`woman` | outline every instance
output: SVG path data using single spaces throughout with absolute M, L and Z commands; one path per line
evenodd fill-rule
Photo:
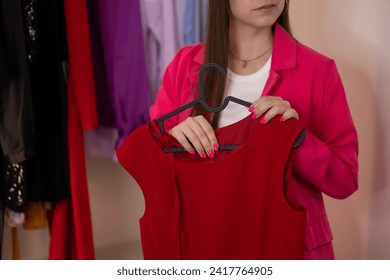
M 299 43 L 291 36 L 288 13 L 289 0 L 214 0 L 209 2 L 207 36 L 205 43 L 182 48 L 167 68 L 155 103 L 150 110 L 151 117 L 156 118 L 165 114 L 197 97 L 197 76 L 200 68 L 204 63 L 214 62 L 220 64 L 229 72 L 224 76 L 210 70 L 205 73 L 205 93 L 209 104 L 218 105 L 225 96 L 232 95 L 252 102 L 252 106 L 244 113 L 241 108 L 231 106 L 230 111 L 216 115 L 208 116 L 200 106 L 192 112 L 174 116 L 165 122 L 165 128 L 190 153 L 198 153 L 202 158 L 213 157 L 218 150 L 218 142 L 212 129 L 233 123 L 250 114 L 264 125 L 277 115 L 281 122 L 293 118 L 299 119 L 306 125 L 306 138 L 297 151 L 297 155 L 294 165 L 294 176 L 292 184 L 293 195 L 299 204 L 305 207 L 307 216 L 305 259 L 335 259 L 332 243 L 333 238 L 325 210 L 322 193 L 334 198 L 344 199 L 358 189 L 358 144 L 357 133 L 350 112 L 343 86 L 334 61 Z

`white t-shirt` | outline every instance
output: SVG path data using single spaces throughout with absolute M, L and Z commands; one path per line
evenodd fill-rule
M 258 71 L 252 74 L 248 75 L 239 75 L 234 73 L 228 68 L 227 75 L 227 79 L 224 97 L 229 96 L 233 96 L 238 98 L 249 102 L 253 102 L 260 98 L 269 75 L 271 63 L 271 55 L 270 57 L 264 66 Z M 233 102 L 229 102 L 228 106 L 220 112 L 220 116 L 219 123 L 218 127 L 223 127 L 229 125 L 238 121 L 246 117 L 250 114 L 247 107 Z

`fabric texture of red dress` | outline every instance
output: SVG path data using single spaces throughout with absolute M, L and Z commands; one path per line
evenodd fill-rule
M 187 153 L 165 153 L 164 148 L 179 147 L 178 142 L 168 133 L 161 133 L 157 124 L 153 121 L 136 129 L 117 150 L 117 156 L 120 163 L 134 178 L 142 190 L 145 200 L 145 212 L 140 221 L 142 248 L 145 259 L 303 259 L 306 221 L 306 214 L 298 205 L 288 202 L 290 181 L 292 176 L 291 162 L 296 150 L 292 148 L 295 140 L 303 129 L 302 123 L 294 119 L 281 123 L 276 117 L 264 126 L 249 116 L 238 122 L 215 131 L 220 146 L 235 144 L 240 145 L 232 151 L 218 151 L 214 158 L 203 159 L 198 156 Z

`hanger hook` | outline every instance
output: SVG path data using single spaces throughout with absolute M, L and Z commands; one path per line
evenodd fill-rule
M 205 65 L 200 69 L 200 70 L 198 78 L 199 82 L 200 90 L 200 96 L 202 100 L 205 100 L 204 87 L 203 80 L 203 76 L 204 72 L 210 68 L 215 68 L 223 75 L 225 75 L 225 71 L 223 67 L 220 65 L 216 63 L 209 63 Z
M 227 106 L 227 102 L 224 102 L 220 107 L 214 108 L 208 105 L 206 100 L 205 97 L 203 80 L 203 76 L 204 72 L 210 68 L 215 68 L 223 75 L 227 74 L 226 73 L 223 67 L 220 65 L 216 63 L 209 63 L 205 65 L 200 69 L 200 70 L 198 78 L 199 82 L 200 94 L 200 101 L 203 106 L 209 111 L 214 112 L 218 112 L 222 110 Z

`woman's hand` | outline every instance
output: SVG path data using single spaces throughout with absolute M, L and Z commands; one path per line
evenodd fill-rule
M 214 130 L 209 122 L 202 116 L 197 116 L 195 117 L 189 117 L 178 125 L 172 128 L 169 132 L 189 153 L 194 154 L 196 152 L 203 158 L 209 157 L 213 158 L 219 146 Z M 290 103 L 279 97 L 273 96 L 265 96 L 255 101 L 249 109 L 249 111 L 253 113 L 253 118 L 256 119 L 263 115 L 261 121 L 262 125 L 266 123 L 277 115 L 281 115 L 280 121 L 285 121 L 292 118 L 299 119 L 297 112 L 291 108 Z
M 264 114 L 261 120 L 261 123 L 264 124 L 266 123 L 277 115 L 282 115 L 279 121 L 285 121 L 292 118 L 299 119 L 298 113 L 292 108 L 289 102 L 284 100 L 280 97 L 274 96 L 264 96 L 253 102 L 251 107 L 249 108 L 249 112 L 253 112 L 252 118 L 258 118 Z
M 214 130 L 209 122 L 202 116 L 198 116 L 194 117 L 188 117 L 188 118 L 171 129 L 169 132 L 190 154 L 195 154 L 195 150 L 202 158 L 206 158 L 208 156 L 213 159 L 214 155 L 214 151 L 218 151 L 218 143 L 215 134 Z

